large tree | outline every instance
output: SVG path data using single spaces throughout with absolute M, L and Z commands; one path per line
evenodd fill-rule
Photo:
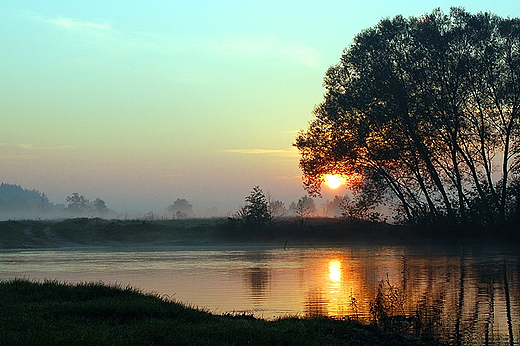
M 383 19 L 377 25 L 358 34 L 349 48 L 345 50 L 339 63 L 327 70 L 324 85 L 327 90 L 323 102 L 314 109 L 315 118 L 308 129 L 299 133 L 295 145 L 301 153 L 300 164 L 304 174 L 304 186 L 310 194 L 319 194 L 325 174 L 341 174 L 352 177 L 352 188 L 360 198 L 377 203 L 392 200 L 399 214 L 406 220 L 445 218 L 455 224 L 466 224 L 470 222 L 505 222 L 508 217 L 508 193 L 517 176 L 520 148 L 520 20 L 516 18 L 503 18 L 487 13 L 471 14 L 460 8 L 452 8 L 448 15 L 438 10 L 421 17 Z

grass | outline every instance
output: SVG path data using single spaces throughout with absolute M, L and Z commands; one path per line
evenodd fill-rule
M 145 294 L 131 287 L 109 286 L 99 283 L 66 284 L 54 281 L 36 282 L 19 279 L 0 282 L 0 344 L 5 345 L 61 345 L 70 344 L 93 345 L 296 345 L 435 345 L 435 341 L 415 339 L 409 336 L 384 331 L 376 326 L 362 324 L 355 321 L 341 321 L 324 318 L 285 318 L 273 321 L 267 321 L 249 316 L 217 315 L 180 304 L 153 294 Z

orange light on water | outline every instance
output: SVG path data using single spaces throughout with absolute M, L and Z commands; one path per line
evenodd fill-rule
M 341 264 L 338 260 L 333 260 L 329 262 L 329 276 L 330 280 L 334 283 L 337 283 L 341 281 Z

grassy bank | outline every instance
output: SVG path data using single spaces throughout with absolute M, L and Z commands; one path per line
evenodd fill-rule
M 24 280 L 0 281 L 0 304 L 2 311 L 0 318 L 0 344 L 7 345 L 80 344 L 85 345 L 280 345 L 434 345 L 433 341 L 420 340 L 384 331 L 375 326 L 365 325 L 352 321 L 338 321 L 324 318 L 313 319 L 286 318 L 273 321 L 267 321 L 246 316 L 221 316 L 198 310 L 149 294 L 144 294 L 135 289 L 109 286 L 98 283 L 89 283 L 74 285 L 52 282 L 37 283 Z
M 286 241 L 290 247 L 361 243 L 392 245 L 411 245 L 417 243 L 429 243 L 446 244 L 474 242 L 499 242 L 518 243 L 520 238 L 510 234 L 506 237 L 498 230 L 482 232 L 456 231 L 444 228 L 403 227 L 381 223 L 361 222 L 346 222 L 340 219 L 322 218 L 313 218 L 305 220 L 285 219 L 261 226 L 246 226 L 235 220 L 227 219 L 157 220 L 153 221 L 133 220 L 113 220 L 78 218 L 61 220 L 21 220 L 0 222 L 0 249 L 68 248 L 73 247 L 115 247 L 162 246 L 166 247 L 187 246 L 267 245 L 277 247 L 283 247 Z
M 227 241 L 220 236 L 224 221 L 219 219 L 171 220 L 144 221 L 140 220 L 112 220 L 80 218 L 75 219 L 55 220 L 28 220 L 6 221 L 0 222 L 0 248 L 7 249 L 78 247 L 158 246 L 174 246 L 217 244 Z
M 228 219 L 157 220 L 153 221 L 133 220 L 113 220 L 78 218 L 61 220 L 21 220 L 0 222 L 0 249 L 28 249 L 51 248 L 92 247 L 110 247 L 163 246 L 167 247 L 186 246 L 265 245 L 283 247 L 286 241 L 290 247 L 301 246 L 311 246 L 331 244 L 350 244 L 358 242 L 393 244 L 405 244 L 443 239 L 454 240 L 453 233 L 446 237 L 419 229 L 408 228 L 367 222 L 347 222 L 338 219 L 316 218 L 305 220 L 281 220 L 259 227 L 246 227 L 238 222 Z

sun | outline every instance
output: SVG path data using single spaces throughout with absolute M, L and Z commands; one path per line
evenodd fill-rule
M 337 188 L 344 183 L 344 179 L 340 175 L 336 174 L 327 174 L 324 179 L 325 183 L 332 189 L 336 189 Z

